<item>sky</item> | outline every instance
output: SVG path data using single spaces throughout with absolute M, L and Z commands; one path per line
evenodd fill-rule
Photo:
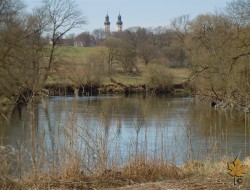
M 111 31 L 116 31 L 116 24 L 119 13 L 122 17 L 123 25 L 123 29 L 135 26 L 148 27 L 166 26 L 170 26 L 171 20 L 175 18 L 179 17 L 183 15 L 189 15 L 191 19 L 195 18 L 197 15 L 211 13 L 215 13 L 215 11 L 219 11 L 223 10 L 226 6 L 228 2 L 232 2 L 232 0 L 75 0 L 78 8 L 80 9 L 87 20 L 87 25 L 85 25 L 80 29 L 74 31 L 71 33 L 79 33 L 87 31 L 91 32 L 95 29 L 104 28 L 105 17 L 108 13 L 111 24 L 110 27 Z M 26 6 L 27 11 L 32 11 L 36 7 L 40 5 L 42 0 L 22 0 Z

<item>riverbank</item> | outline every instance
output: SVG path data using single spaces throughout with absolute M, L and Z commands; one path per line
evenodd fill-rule
M 233 179 L 227 172 L 227 159 L 216 163 L 206 162 L 202 163 L 198 162 L 188 162 L 182 166 L 167 165 L 157 162 L 147 163 L 139 159 L 137 162 L 133 162 L 121 169 L 109 169 L 102 172 L 87 176 L 81 173 L 78 168 L 73 167 L 69 168 L 66 173 L 61 175 L 57 174 L 39 174 L 31 175 L 21 180 L 12 180 L 8 178 L 0 178 L 0 188 L 7 190 L 33 190 L 37 189 L 41 190 L 45 189 L 54 190 L 74 190 L 76 189 L 101 190 L 171 190 L 183 189 L 190 190 L 206 190 L 204 189 L 216 190 L 241 189 L 245 190 L 250 189 L 250 177 L 248 173 L 243 177 L 234 186 Z M 250 164 L 250 159 L 246 158 L 243 164 Z
M 95 96 L 107 94 L 118 94 L 122 95 L 143 94 L 158 95 L 165 94 L 185 94 L 187 95 L 191 93 L 191 89 L 188 81 L 181 83 L 176 84 L 172 84 L 164 88 L 150 88 L 146 86 L 148 85 L 142 84 L 128 84 L 119 82 L 111 78 L 109 84 L 102 85 L 80 84 L 81 85 L 69 84 L 63 84 L 57 83 L 47 84 L 42 88 L 36 89 L 35 91 L 31 89 L 27 88 L 23 89 L 18 97 L 0 97 L 0 110 L 4 110 L 11 105 L 16 104 L 20 104 L 29 102 L 32 98 L 32 101 L 37 100 L 38 102 L 41 98 L 53 96 Z
M 235 186 L 232 183 L 230 179 L 226 178 L 218 178 L 202 177 L 199 177 L 195 178 L 189 178 L 177 180 L 167 180 L 159 182 L 153 182 L 138 184 L 132 185 L 116 188 L 104 188 L 99 190 L 233 190 L 237 189 L 248 190 L 250 187 L 248 184 L 243 184 Z
M 54 84 L 47 84 L 45 87 L 46 91 L 47 89 L 48 96 L 74 96 L 72 95 L 79 96 L 94 96 L 102 94 L 123 94 L 127 95 L 132 94 L 143 94 L 147 93 L 154 94 L 166 94 L 173 93 L 177 91 L 184 91 L 188 92 L 190 90 L 189 83 L 187 82 L 180 83 L 176 84 L 172 84 L 165 88 L 148 88 L 147 85 L 143 84 L 138 84 L 138 85 L 119 82 L 111 78 L 110 79 L 110 83 L 105 85 L 94 85 L 88 84 L 76 85 Z

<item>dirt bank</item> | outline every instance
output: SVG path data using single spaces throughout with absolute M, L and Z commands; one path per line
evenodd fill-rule
M 118 188 L 114 188 L 102 189 L 105 190 L 156 190 L 234 190 L 236 189 L 249 190 L 250 188 L 249 184 L 243 183 L 239 185 L 234 186 L 231 180 L 227 179 L 220 179 L 205 178 L 196 179 L 198 178 L 194 179 L 176 180 L 170 180 L 159 182 L 155 182 L 139 184 L 132 185 Z
M 167 87 L 163 88 L 154 88 L 156 89 L 149 88 L 145 85 L 138 85 L 126 84 L 119 82 L 115 81 L 114 79 L 110 79 L 110 83 L 105 85 L 92 85 L 88 84 L 88 85 L 84 84 L 80 85 L 76 85 L 54 84 L 49 84 L 45 86 L 45 88 L 48 92 L 49 97 L 50 96 L 62 96 L 69 95 L 86 96 L 90 96 L 109 93 L 110 94 L 126 94 L 124 95 L 139 93 L 137 94 L 147 93 L 162 94 L 166 94 L 171 93 L 177 90 L 188 90 L 188 86 L 189 86 L 187 82 L 179 84 L 173 84 Z

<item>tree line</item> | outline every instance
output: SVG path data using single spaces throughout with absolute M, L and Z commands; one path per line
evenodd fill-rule
M 219 13 L 200 15 L 191 21 L 188 16 L 184 16 L 177 18 L 172 22 L 172 26 L 176 33 L 180 42 L 182 43 L 186 50 L 185 51 L 191 65 L 192 73 L 191 81 L 195 87 L 196 93 L 201 97 L 213 101 L 213 105 L 218 103 L 225 107 L 231 107 L 244 108 L 246 112 L 250 111 L 250 0 L 238 0 L 228 3 L 224 10 Z
M 77 28 L 86 23 L 86 19 L 77 8 L 76 3 L 72 0 L 42 0 L 42 5 L 30 14 L 27 13 L 23 4 L 20 0 L 0 0 L 0 79 L 0 97 L 8 97 L 15 101 L 22 99 L 26 101 L 32 97 L 42 93 L 44 85 L 52 73 L 56 72 L 56 70 L 60 61 L 57 55 L 57 44 L 64 35 L 74 28 Z M 50 40 L 50 46 L 48 47 L 44 36 L 49 36 Z
M 159 26 L 155 28 L 132 27 L 120 32 L 116 32 L 106 35 L 102 29 L 96 29 L 92 33 L 84 32 L 78 35 L 69 34 L 71 30 L 86 24 L 87 20 L 81 13 L 73 0 L 43 0 L 42 5 L 30 14 L 25 12 L 24 6 L 20 0 L 0 0 L 0 97 L 10 97 L 14 100 L 34 96 L 42 92 L 44 86 L 48 80 L 57 70 L 62 60 L 57 54 L 57 48 L 62 45 L 98 47 L 94 54 L 88 57 L 87 61 L 90 65 L 89 69 L 94 71 L 93 65 L 97 66 L 99 63 L 97 74 L 89 72 L 87 66 L 85 74 L 89 81 L 94 80 L 92 74 L 100 76 L 104 63 L 108 75 L 112 74 L 114 64 L 120 64 L 124 72 L 140 74 L 141 70 L 138 66 L 138 62 L 142 63 L 147 67 L 149 65 L 173 67 L 188 67 L 192 70 L 191 83 L 200 97 L 217 102 L 222 102 L 227 106 L 249 107 L 250 77 L 250 26 L 250 0 L 236 0 L 228 3 L 223 11 L 210 14 L 199 15 L 192 20 L 186 15 L 173 19 L 170 27 Z
M 87 31 L 79 34 L 78 35 L 72 34 L 65 36 L 58 40 L 57 45 L 64 46 L 96 47 L 103 46 L 109 48 L 111 55 L 110 55 L 113 59 L 116 57 L 121 57 L 121 54 L 117 56 L 119 48 L 123 52 L 129 49 L 130 51 L 134 53 L 134 57 L 140 58 L 146 65 L 153 60 L 155 61 L 158 56 L 157 62 L 159 62 L 161 58 L 163 62 L 167 65 L 173 67 L 182 67 L 187 65 L 186 61 L 187 61 L 184 49 L 181 44 L 176 41 L 175 32 L 170 28 L 160 26 L 155 28 L 146 28 L 138 26 L 128 28 L 124 31 L 120 32 L 113 32 L 109 34 L 105 34 L 104 30 L 100 28 L 92 31 L 92 33 Z M 134 60 L 133 59 L 132 53 L 126 53 L 130 55 L 130 59 Z M 48 45 L 51 42 L 47 36 L 47 38 Z M 127 66 L 127 63 L 122 65 Z

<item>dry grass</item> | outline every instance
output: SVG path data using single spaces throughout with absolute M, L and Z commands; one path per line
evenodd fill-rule
M 67 64 L 61 65 L 57 72 L 55 76 L 52 77 L 56 80 L 54 80 L 53 83 L 65 83 L 69 83 L 76 82 L 84 83 L 84 79 L 83 81 L 85 70 L 86 64 L 81 61 L 77 61 L 73 64 L 71 59 L 71 64 Z M 136 85 L 141 85 L 146 83 L 145 79 L 143 78 L 142 73 L 136 74 L 130 74 L 122 72 L 117 72 L 114 70 L 111 76 L 106 76 L 104 73 L 102 83 L 105 84 L 109 84 L 110 82 L 109 78 L 111 77 L 115 79 L 117 81 L 125 84 Z M 169 74 L 170 72 L 173 76 L 173 83 L 180 83 L 184 82 L 189 79 L 190 73 L 191 73 L 189 69 L 185 68 L 169 68 Z M 118 69 L 119 71 L 119 68 L 115 68 Z
M 127 174 L 126 175 L 131 177 L 131 179 L 135 178 L 135 181 L 139 180 L 140 181 L 155 181 L 159 180 L 175 178 L 175 179 L 180 177 L 182 176 L 181 172 L 182 173 L 180 169 L 174 165 L 169 164 L 159 160 L 148 160 L 145 158 L 136 158 L 129 162 L 123 169 L 123 173 Z
M 121 169 L 113 168 L 104 170 L 103 172 L 87 176 L 86 176 L 79 170 L 79 166 L 69 166 L 62 175 L 50 174 L 52 175 L 45 174 L 34 177 L 29 177 L 23 181 L 26 187 L 35 187 L 41 189 L 53 188 L 58 189 L 82 189 L 105 188 L 112 188 L 119 187 L 136 184 L 155 181 L 161 181 L 167 179 L 176 179 L 180 178 L 181 174 L 181 170 L 175 166 L 162 163 L 161 162 L 147 161 L 141 158 L 142 159 L 136 159 L 132 161 L 123 168 Z M 39 183 L 35 182 L 39 181 Z
M 107 169 L 101 173 L 88 176 L 83 175 L 79 170 L 77 166 L 69 166 L 63 175 L 49 174 L 41 174 L 38 176 L 29 177 L 23 180 L 17 181 L 6 178 L 4 179 L 0 178 L 0 188 L 12 190 L 21 189 L 52 189 L 56 190 L 83 189 L 99 189 L 106 190 L 111 189 L 116 190 L 120 189 L 143 190 L 148 189 L 157 190 L 174 189 L 172 190 L 183 189 L 197 190 L 208 189 L 214 190 L 221 189 L 250 189 L 250 184 L 247 177 L 245 178 L 242 184 L 233 185 L 233 179 L 226 172 L 226 165 L 225 161 L 214 163 L 207 162 L 203 163 L 191 162 L 182 167 L 178 167 L 171 165 L 167 165 L 161 162 L 147 161 L 141 157 L 130 162 L 123 169 Z M 248 163 L 249 159 L 247 158 L 243 163 Z
M 0 185 L 1 189 L 12 189 L 12 190 L 29 188 L 30 189 L 83 189 L 104 188 L 108 188 L 123 187 L 123 186 L 155 181 L 161 181 L 165 179 L 175 179 L 180 178 L 181 170 L 174 166 L 166 165 L 162 163 L 154 162 L 147 162 L 143 159 L 139 159 L 141 160 L 133 161 L 121 169 L 108 169 L 99 174 L 95 174 L 87 176 L 81 173 L 78 166 L 73 165 L 68 167 L 62 175 L 56 174 L 43 174 L 27 176 L 27 177 L 21 180 L 11 180 L 7 178 L 0 180 Z
M 14 190 L 23 189 L 22 183 L 18 181 L 16 181 L 6 178 L 1 178 L 0 176 L 0 189 L 5 190 Z
M 40 189 L 68 190 L 71 189 L 130 189 L 132 190 L 157 189 L 161 190 L 166 189 L 236 189 L 234 188 L 246 189 L 250 189 L 250 176 L 248 172 L 243 179 L 243 183 L 233 187 L 233 178 L 227 174 L 227 165 L 228 159 L 223 159 L 217 162 L 206 161 L 202 162 L 194 161 L 189 161 L 182 166 L 177 166 L 161 160 L 150 159 L 145 157 L 133 157 L 126 165 L 121 168 L 117 167 L 108 168 L 92 174 L 84 174 L 81 170 L 81 159 L 76 157 L 64 165 L 61 172 L 41 173 L 30 173 L 24 177 L 20 178 L 10 178 L 10 176 L 1 174 L 0 181 L 0 189 L 12 190 L 33 189 L 31 190 Z M 244 165 L 250 165 L 250 159 L 248 156 L 243 162 Z M 7 171 L 9 166 L 5 164 L 1 166 L 1 171 Z M 5 153 L 2 151 L 2 159 Z

